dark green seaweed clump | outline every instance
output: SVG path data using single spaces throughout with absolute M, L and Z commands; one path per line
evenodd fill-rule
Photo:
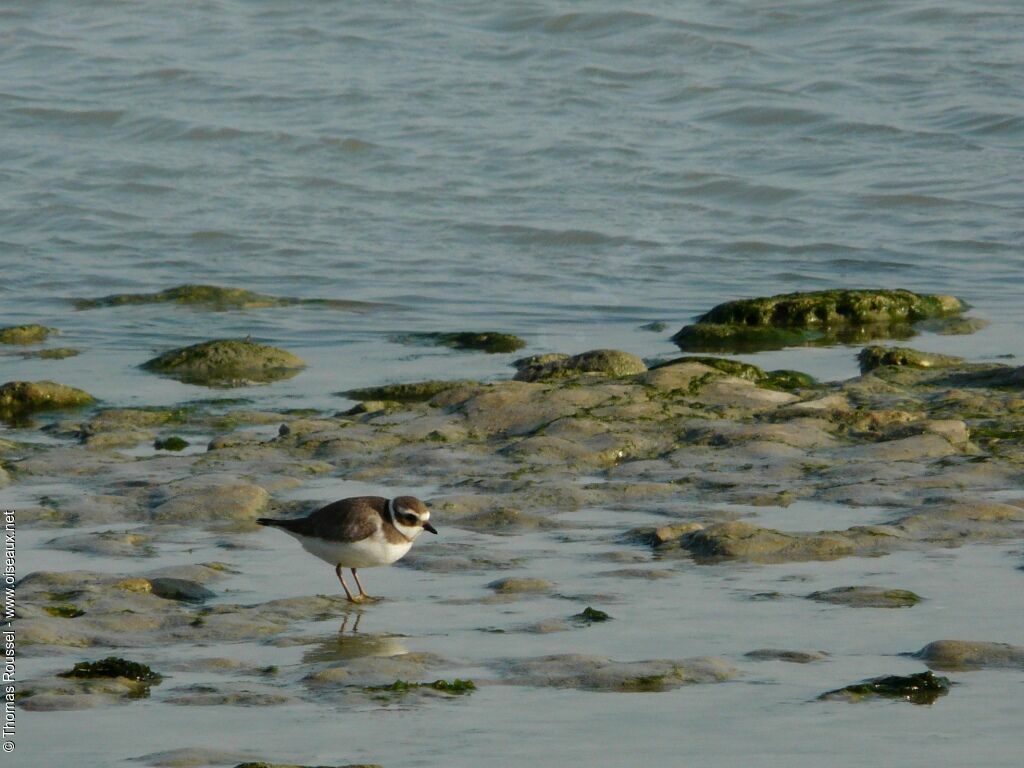
M 507 353 L 516 351 L 526 346 L 526 342 L 517 336 L 507 333 L 491 331 L 483 332 L 418 332 L 396 335 L 392 337 L 395 342 L 406 344 L 425 344 L 448 347 L 453 349 L 479 351 L 490 353 Z
M 170 436 L 166 438 L 157 438 L 154 442 L 154 446 L 157 450 L 180 451 L 188 447 L 189 443 L 184 439 L 178 436 Z
M 874 678 L 822 694 L 818 699 L 844 699 L 852 701 L 859 701 L 868 697 L 880 697 L 901 700 L 916 704 L 933 704 L 939 697 L 948 694 L 951 683 L 948 678 L 936 675 L 930 671 L 904 676 L 893 675 Z
M 112 656 L 95 662 L 82 662 L 76 663 L 71 671 L 60 673 L 59 677 L 84 679 L 99 678 L 112 678 L 121 677 L 138 682 L 153 684 L 160 683 L 162 676 L 152 671 L 148 665 Z
M 387 685 L 373 686 L 368 686 L 363 689 L 368 692 L 375 692 L 401 694 L 414 690 L 424 688 L 433 690 L 453 695 L 467 694 L 477 689 L 472 680 L 464 680 L 455 678 L 451 681 L 440 679 L 428 683 L 414 682 L 399 680 Z
M 582 612 L 571 617 L 577 623 L 589 625 L 590 624 L 604 622 L 611 620 L 611 616 L 605 612 L 590 607 L 586 607 Z

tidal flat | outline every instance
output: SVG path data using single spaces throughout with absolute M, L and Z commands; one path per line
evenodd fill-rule
M 1018 726 L 1024 667 L 1021 541 L 1024 537 L 1024 368 L 950 358 L 920 366 L 921 354 L 862 354 L 863 374 L 835 382 L 703 356 L 649 362 L 615 349 L 572 355 L 547 354 L 518 360 L 505 377 L 479 382 L 451 369 L 451 378 L 338 393 L 337 408 L 261 408 L 249 398 L 214 397 L 174 406 L 117 407 L 80 398 L 79 409 L 18 410 L 1 440 L 3 501 L 18 512 L 19 574 L 17 615 L 22 739 L 46 744 L 47 760 L 81 764 L 236 765 L 254 761 L 306 765 L 466 765 L 507 753 L 546 764 L 578 761 L 615 766 L 639 754 L 659 765 L 698 753 L 723 766 L 764 763 L 853 765 L 870 735 L 870 752 L 913 756 L 900 764 L 976 762 L 1003 766 Z M 332 571 L 279 534 L 256 527 L 255 517 L 293 515 L 348 495 L 414 493 L 429 501 L 440 536 L 417 544 L 396 567 L 365 572 L 366 584 L 382 601 L 357 607 L 342 600 Z M 973 737 L 980 726 L 990 734 L 991 753 Z

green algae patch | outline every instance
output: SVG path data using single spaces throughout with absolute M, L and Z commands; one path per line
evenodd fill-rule
M 189 446 L 188 441 L 178 436 L 170 436 L 166 438 L 157 438 L 154 442 L 154 447 L 158 450 L 175 451 L 179 451 L 183 450 Z
M 798 371 L 783 369 L 770 371 L 766 371 L 755 365 L 720 357 L 695 355 L 678 357 L 651 365 L 651 371 L 678 364 L 697 363 L 710 367 L 723 373 L 755 383 L 764 388 L 785 391 L 817 387 L 818 381 L 808 374 Z
M 940 697 L 946 695 L 949 691 L 951 683 L 948 678 L 936 675 L 930 671 L 904 676 L 893 675 L 873 678 L 819 695 L 819 700 L 842 700 L 856 702 L 872 698 L 884 698 L 905 701 L 915 704 L 932 704 Z
M 442 346 L 460 350 L 479 351 L 493 354 L 514 352 L 526 346 L 526 342 L 515 335 L 493 331 L 483 332 L 421 332 L 401 334 L 390 337 L 393 341 L 403 344 Z
M 35 359 L 58 360 L 74 357 L 80 354 L 79 350 L 67 347 L 52 348 L 22 352 L 19 354 L 26 359 Z
M 578 624 L 588 626 L 595 623 L 602 623 L 612 620 L 611 616 L 605 612 L 588 606 L 581 613 L 573 615 L 571 619 Z
M 17 345 L 35 344 L 44 341 L 50 335 L 57 332 L 55 329 L 36 324 L 27 324 L 25 325 L 0 327 L 0 343 L 4 344 Z
M 476 382 L 465 380 L 446 381 L 434 380 L 427 381 L 393 384 L 349 390 L 335 394 L 359 401 L 389 401 L 403 403 L 425 402 L 443 392 L 477 384 Z
M 794 346 L 848 343 L 877 338 L 908 338 L 915 335 L 914 324 L 924 321 L 959 316 L 967 306 L 956 297 L 913 293 L 905 290 L 828 290 L 811 292 L 802 292 L 726 302 L 715 307 L 671 337 L 682 349 L 688 351 L 759 351 Z
M 56 605 L 46 606 L 44 609 L 49 615 L 62 618 L 76 618 L 85 614 L 85 612 L 73 605 L 65 604 L 61 605 Z
M 76 663 L 71 671 L 60 673 L 59 677 L 78 679 L 113 678 L 122 678 L 149 685 L 158 684 L 163 680 L 162 676 L 152 671 L 148 665 L 127 660 L 123 658 L 111 656 L 95 662 L 82 662 Z
M 867 373 L 881 367 L 888 366 L 894 366 L 927 369 L 928 368 L 946 368 L 962 365 L 964 360 L 958 357 L 920 351 L 906 347 L 869 346 L 863 349 L 857 356 L 861 373 Z
M 204 342 L 168 351 L 144 363 L 141 368 L 190 383 L 213 387 L 230 387 L 272 382 L 293 377 L 305 366 L 304 361 L 291 353 L 281 349 L 247 340 L 224 339 Z
M 518 381 L 537 382 L 556 381 L 580 376 L 584 374 L 599 374 L 615 378 L 640 374 L 647 370 L 646 364 L 637 356 L 617 350 L 609 349 L 597 349 L 572 356 L 561 354 L 548 354 L 531 356 L 514 361 L 513 365 L 518 371 L 513 378 Z
M 85 391 L 55 382 L 43 380 L 34 382 L 24 381 L 13 381 L 0 385 L 0 415 L 19 415 L 36 411 L 82 407 L 94 403 L 95 399 Z
M 441 679 L 426 683 L 397 680 L 389 685 L 367 686 L 362 689 L 370 693 L 402 694 L 419 689 L 428 689 L 452 695 L 462 695 L 471 693 L 476 690 L 476 684 L 471 680 L 456 679 L 449 681 Z
M 329 299 L 282 297 L 262 294 L 244 289 L 198 284 L 185 284 L 153 293 L 120 293 L 92 299 L 76 299 L 72 301 L 76 309 L 84 310 L 107 307 L 171 303 L 201 309 L 220 311 L 303 305 L 319 306 L 349 311 L 368 311 L 385 305 L 368 302 Z

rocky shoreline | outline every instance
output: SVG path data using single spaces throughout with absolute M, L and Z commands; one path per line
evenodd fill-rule
M 156 546 L 172 545 L 182 526 L 197 527 L 229 546 L 246 547 L 260 515 L 298 513 L 307 507 L 280 495 L 318 478 L 335 477 L 387 486 L 437 488 L 429 501 L 438 521 L 466 531 L 572 536 L 579 510 L 597 508 L 617 514 L 623 523 L 602 536 L 603 556 L 624 566 L 689 561 L 720 566 L 824 561 L 1024 539 L 1024 367 L 982 364 L 895 347 L 870 347 L 861 352 L 862 376 L 826 384 L 794 371 L 767 371 L 726 358 L 684 357 L 654 364 L 617 350 L 523 358 L 509 380 L 482 382 L 461 380 L 390 384 L 342 394 L 358 404 L 338 413 L 268 412 L 218 400 L 172 408 L 109 409 L 50 383 L 9 383 L 0 388 L 0 404 L 23 421 L 39 409 L 83 406 L 42 423 L 50 443 L 0 439 L 0 484 L 41 488 L 71 482 L 76 489 L 18 510 L 19 526 L 53 530 L 47 548 L 114 558 L 124 565 L 119 574 L 53 570 L 29 574 L 19 582 L 18 637 L 23 654 L 54 657 L 51 674 L 24 685 L 18 704 L 29 710 L 75 709 L 129 702 L 140 695 L 138 683 L 118 677 L 64 678 L 68 651 L 88 662 L 109 648 L 128 658 L 184 643 L 303 643 L 290 632 L 299 619 L 339 617 L 351 611 L 338 597 L 304 596 L 247 605 L 212 599 L 232 564 L 212 561 L 154 570 L 144 567 Z M 247 668 L 215 656 L 204 660 L 214 683 L 174 689 L 167 704 L 271 706 L 301 700 L 331 703 L 454 696 L 433 682 L 460 674 L 457 660 L 417 650 L 394 655 L 372 651 L 351 657 L 314 660 L 287 671 Z M 818 663 L 829 657 L 785 649 L 759 649 L 738 660 L 714 657 L 630 660 L 571 652 L 527 658 L 495 657 L 474 685 L 539 686 L 609 692 L 652 692 L 741 678 L 744 665 L 767 659 Z M 449 546 L 415 549 L 403 565 L 428 573 L 479 573 L 483 603 L 536 599 L 558 588 L 544 580 L 494 576 L 524 566 L 523 557 L 478 545 Z M 886 509 L 885 521 L 838 527 L 825 518 L 806 530 L 781 530 L 752 523 L 723 510 L 728 505 L 783 509 L 799 502 Z M 1024 649 L 989 638 L 961 641 L 937 637 L 915 656 L 934 669 L 1024 668 Z M 898 584 L 856 585 L 808 595 L 813 600 L 849 608 L 911 610 L 923 598 Z M 948 297 L 926 297 L 898 315 L 897 337 L 905 336 L 909 322 L 960 315 L 964 305 Z M 572 610 L 517 632 L 589 631 Z M 161 451 L 139 458 L 123 451 L 174 438 L 206 450 Z M 735 308 L 707 314 L 716 331 L 750 311 Z M 846 317 L 840 334 L 814 331 L 814 343 L 848 338 L 855 325 Z M 820 315 L 804 312 L 798 324 L 791 307 L 785 333 L 798 331 Z M 633 585 L 657 577 L 657 569 L 634 568 Z M 634 513 L 659 516 L 660 525 L 635 525 Z M 857 699 L 870 695 L 875 681 L 850 686 Z M 867 339 L 885 337 L 876 313 Z M 230 358 L 232 375 L 257 369 Z M 302 363 L 265 349 L 296 372 Z M 239 295 L 246 307 L 273 298 Z M 136 298 L 108 297 L 107 303 L 134 303 Z M 113 531 L 77 532 L 94 526 L 113 526 Z

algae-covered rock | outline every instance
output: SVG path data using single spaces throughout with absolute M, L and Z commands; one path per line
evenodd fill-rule
M 841 532 L 798 533 L 783 532 L 736 521 L 715 524 L 682 536 L 678 543 L 699 558 L 712 560 L 737 558 L 760 562 L 774 562 L 834 559 L 852 554 L 858 549 L 857 542 Z
M 856 607 L 898 608 L 914 606 L 923 599 L 912 591 L 900 589 L 888 589 L 880 587 L 864 586 L 850 586 L 821 591 L 817 591 L 807 595 L 808 599 L 832 604 Z
M 110 295 L 93 299 L 73 299 L 74 307 L 80 310 L 131 305 L 171 303 L 216 311 L 302 305 L 324 306 L 329 308 L 353 311 L 366 311 L 383 305 L 365 302 L 325 299 L 307 299 L 266 295 L 244 289 L 194 284 L 185 284 L 153 293 L 126 293 Z
M 897 366 L 919 368 L 945 368 L 963 364 L 963 359 L 958 357 L 919 351 L 911 348 L 900 347 L 870 346 L 863 349 L 858 355 L 858 360 L 861 372 L 865 373 L 884 366 Z
M 810 375 L 797 371 L 783 369 L 770 371 L 766 371 L 755 365 L 725 358 L 709 356 L 683 356 L 651 365 L 649 369 L 653 371 L 672 366 L 690 364 L 700 364 L 734 377 L 741 378 L 767 388 L 789 391 L 800 388 L 816 387 L 817 381 Z
M 526 343 L 523 339 L 511 334 L 493 331 L 482 332 L 421 332 L 402 334 L 391 337 L 395 342 L 406 344 L 423 344 L 447 347 L 460 350 L 482 351 L 488 353 L 510 353 L 525 347 Z
M 820 700 L 842 700 L 855 702 L 870 698 L 886 698 L 900 700 L 915 704 L 932 704 L 940 697 L 948 693 L 951 684 L 948 678 L 935 675 L 930 671 L 904 676 L 894 675 L 874 678 L 821 694 Z
M 837 290 L 794 293 L 726 302 L 715 307 L 692 324 L 681 329 L 672 339 L 683 349 L 690 351 L 755 351 L 811 344 L 847 343 L 871 338 L 907 338 L 914 335 L 913 325 L 919 321 L 960 315 L 966 306 L 956 297 L 919 294 L 904 290 Z
M 517 360 L 513 364 L 517 369 L 514 380 L 531 382 L 556 380 L 570 378 L 589 373 L 601 374 L 612 377 L 622 377 L 642 373 L 647 370 L 647 366 L 639 357 L 622 351 L 606 349 L 599 349 L 586 352 L 573 356 L 554 354 L 534 356 Z
M 57 333 L 56 329 L 36 324 L 27 324 L 25 325 L 0 327 L 0 343 L 4 344 L 19 345 L 32 344 L 42 342 L 52 333 Z
M 81 353 L 77 349 L 65 347 L 52 348 L 21 352 L 20 356 L 26 359 L 36 358 L 34 359 L 61 360 L 77 356 Z
M 474 386 L 475 382 L 464 380 L 444 381 L 434 380 L 417 382 L 392 384 L 348 390 L 337 394 L 351 399 L 361 401 L 378 401 L 403 403 L 424 402 L 430 400 L 440 393 L 469 386 Z
M 34 382 L 24 381 L 13 381 L 0 385 L 0 414 L 20 414 L 43 410 L 60 409 L 80 407 L 94 403 L 95 399 L 85 391 L 55 382 L 43 380 Z
M 198 477 L 159 489 L 153 500 L 152 519 L 160 523 L 189 523 L 199 521 L 252 521 L 263 512 L 270 499 L 269 493 L 262 487 L 236 478 Z
M 490 589 L 499 594 L 505 594 L 542 593 L 549 592 L 554 586 L 551 582 L 544 579 L 536 578 L 531 578 L 509 577 L 492 582 L 487 585 Z
M 913 655 L 934 669 L 945 670 L 971 670 L 993 668 L 1001 668 L 1024 669 L 1024 647 L 1002 643 L 978 641 L 940 640 L 928 644 Z
M 267 383 L 295 376 L 306 365 L 300 358 L 284 350 L 246 340 L 229 340 L 210 341 L 172 350 L 153 358 L 142 365 L 144 369 L 163 374 L 189 383 L 215 387 L 243 386 L 254 383 Z

